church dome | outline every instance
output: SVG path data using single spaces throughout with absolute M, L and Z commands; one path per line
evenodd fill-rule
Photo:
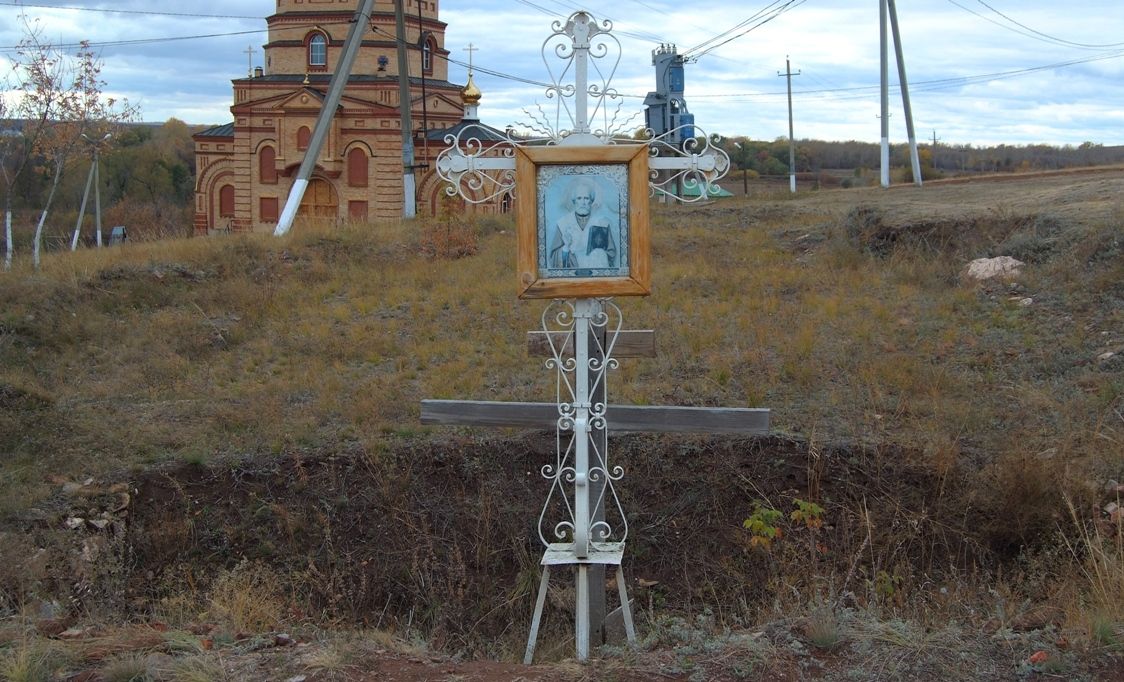
M 468 82 L 461 92 L 461 96 L 462 102 L 466 105 L 478 105 L 481 99 L 482 93 L 473 80 L 471 72 L 468 77 Z

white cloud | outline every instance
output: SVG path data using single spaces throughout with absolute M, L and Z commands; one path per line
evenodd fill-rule
M 1012 25 L 979 3 L 964 0 L 959 3 L 992 21 L 974 15 L 945 0 L 916 0 L 898 4 L 917 129 L 935 131 L 945 142 L 1074 143 L 1092 139 L 1107 144 L 1124 144 L 1119 111 L 1124 111 L 1124 4 L 1117 0 L 1087 0 L 1079 9 L 1047 0 L 992 0 L 989 4 L 1036 31 L 1073 42 L 1104 46 L 1086 49 L 1061 44 Z M 793 79 L 796 137 L 878 140 L 878 4 L 872 0 L 809 1 L 687 65 L 687 102 L 699 125 L 707 131 L 769 139 L 787 135 L 787 109 L 782 72 L 786 54 L 801 75 Z M 196 123 L 229 121 L 230 79 L 245 74 L 247 43 L 260 52 L 265 33 L 198 40 L 100 47 L 109 88 L 141 102 L 146 120 L 163 120 L 172 116 Z M 684 50 L 732 27 L 768 4 L 705 0 L 689 4 L 659 0 L 624 0 L 590 8 L 612 18 L 625 50 L 615 83 L 621 93 L 642 96 L 655 85 L 650 53 L 659 41 L 672 42 Z M 468 42 L 480 47 L 473 60 L 482 68 L 536 81 L 549 79 L 539 53 L 553 20 L 564 19 L 570 3 L 535 0 L 560 14 L 549 16 L 515 0 L 443 0 L 441 19 L 449 24 L 445 44 L 454 60 L 466 62 Z M 265 29 L 264 18 L 277 9 L 274 0 L 200 0 L 189 5 L 157 5 L 156 11 L 253 16 L 261 19 L 218 19 L 25 8 L 28 14 L 39 16 L 48 39 L 74 43 L 83 38 L 103 42 Z M 525 117 L 521 110 L 545 99 L 542 89 L 480 72 L 475 80 L 484 92 L 481 115 L 498 128 Z M 937 81 L 998 73 L 1099 56 L 1113 55 L 1107 59 L 978 83 Z M 110 3 L 88 0 L 38 0 L 40 4 L 152 11 L 153 3 L 125 0 Z M 0 46 L 12 46 L 19 39 L 18 8 L 0 5 Z M 896 142 L 905 139 L 900 97 L 892 93 L 891 136 Z M 463 83 L 466 69 L 453 63 L 449 80 Z M 628 99 L 625 106 L 639 108 L 638 100 Z M 898 80 L 891 64 L 891 84 Z

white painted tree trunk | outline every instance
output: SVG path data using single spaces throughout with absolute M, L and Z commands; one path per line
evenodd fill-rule
M 56 162 L 56 166 L 54 175 L 49 193 L 37 225 L 33 240 L 33 268 L 38 271 L 40 264 L 40 256 L 42 236 L 46 218 L 49 212 L 55 194 L 60 182 L 65 156 L 62 161 Z
M 11 269 L 14 249 L 12 227 L 12 216 L 10 206 L 5 210 L 5 238 L 6 242 L 5 267 L 6 271 Z

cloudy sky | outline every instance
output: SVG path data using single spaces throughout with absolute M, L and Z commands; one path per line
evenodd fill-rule
M 639 112 L 644 94 L 655 87 L 650 51 L 665 42 L 698 59 L 686 66 L 686 100 L 699 126 L 707 132 L 770 139 L 788 135 L 784 72 L 786 54 L 792 64 L 795 137 L 876 142 L 880 137 L 878 0 L 695 0 L 623 0 L 586 5 L 598 19 L 611 19 L 623 52 L 614 80 L 627 112 Z M 1085 141 L 1124 145 L 1124 1 L 1116 0 L 900 0 L 898 8 L 917 136 L 952 144 L 1078 144 Z M 247 47 L 255 50 L 254 64 L 260 64 L 266 16 L 275 9 L 275 0 L 197 0 L 192 3 L 68 0 L 0 1 L 0 51 L 7 58 L 20 36 L 20 12 L 39 20 L 46 39 L 64 45 L 88 38 L 101 55 L 109 91 L 140 103 L 144 120 L 161 121 L 173 116 L 194 124 L 229 122 L 230 80 L 247 74 Z M 451 51 L 450 80 L 464 82 L 468 43 L 475 45 L 476 81 L 484 93 L 480 117 L 497 128 L 528 120 L 522 110 L 547 101 L 542 87 L 521 82 L 550 80 L 539 51 L 553 21 L 584 7 L 575 0 L 440 0 L 441 19 L 448 24 L 446 47 Z M 896 70 L 891 60 L 891 141 L 904 141 L 906 134 Z

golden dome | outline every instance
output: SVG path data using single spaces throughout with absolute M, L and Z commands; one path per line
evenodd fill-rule
M 481 99 L 482 93 L 473 80 L 471 72 L 468 76 L 468 82 L 461 92 L 461 96 L 462 102 L 466 105 L 478 105 Z

